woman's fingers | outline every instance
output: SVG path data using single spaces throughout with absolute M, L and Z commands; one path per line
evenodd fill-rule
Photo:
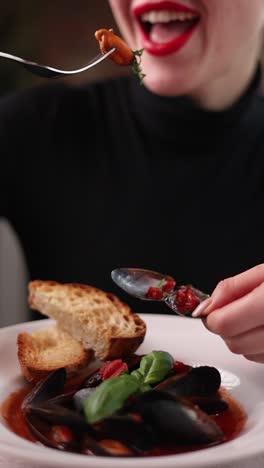
M 225 342 L 230 351 L 236 354 L 240 354 L 246 356 L 264 355 L 264 325 L 255 329 L 233 337 L 224 339 Z
M 224 339 L 236 336 L 264 325 L 264 282 L 252 291 L 251 292 L 213 311 L 204 319 L 204 324 L 210 331 L 223 337 Z
M 254 362 L 260 363 L 264 363 L 264 353 L 260 354 L 254 355 L 245 355 L 244 357 L 248 360 Z
M 217 286 L 213 292 L 209 301 L 205 304 L 202 303 L 199 308 L 196 309 L 193 314 L 194 317 L 200 317 L 205 316 L 216 310 L 246 295 L 259 286 L 264 282 L 264 263 L 252 268 L 240 274 L 233 277 L 228 278 L 220 282 Z
M 222 337 L 231 352 L 238 354 L 244 355 L 248 360 L 261 363 L 264 362 L 264 264 L 261 264 L 243 273 L 223 281 L 218 284 L 211 297 L 204 305 L 200 305 L 200 309 L 196 310 L 194 316 L 200 316 L 208 330 Z

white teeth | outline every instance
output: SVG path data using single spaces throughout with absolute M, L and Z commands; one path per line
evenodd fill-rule
M 141 21 L 144 22 L 148 22 L 152 24 L 157 23 L 167 23 L 171 21 L 177 21 L 175 20 L 181 21 L 192 20 L 198 17 L 194 14 L 187 12 L 179 12 L 166 10 L 160 11 L 156 11 L 152 10 L 141 15 Z

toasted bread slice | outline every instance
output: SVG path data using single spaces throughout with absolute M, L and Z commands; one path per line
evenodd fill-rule
M 17 338 L 18 350 L 18 356 L 23 376 L 30 382 L 36 382 L 46 377 L 51 372 L 63 367 L 66 369 L 68 376 L 72 376 L 88 365 L 93 356 L 93 352 L 88 350 L 84 350 L 83 346 L 75 340 L 67 333 L 54 326 L 52 327 L 40 329 L 31 334 L 25 333 L 20 333 Z
M 55 282 L 43 281 L 34 281 L 29 284 L 29 303 L 32 308 L 56 320 L 58 327 L 67 332 L 75 339 L 82 344 L 85 349 L 93 349 L 97 358 L 104 360 L 109 360 L 126 356 L 136 351 L 144 339 L 146 331 L 146 326 L 143 320 L 138 316 L 132 312 L 130 308 L 119 300 L 116 296 L 104 292 L 93 287 L 79 284 L 60 284 Z

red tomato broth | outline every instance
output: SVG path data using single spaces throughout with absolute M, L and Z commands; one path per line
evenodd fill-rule
M 24 417 L 22 413 L 22 406 L 23 402 L 27 395 L 31 392 L 32 388 L 23 388 L 10 394 L 4 401 L 1 406 L 1 414 L 8 428 L 12 430 L 16 434 L 28 440 L 34 442 L 38 442 L 35 438 L 31 433 L 25 421 Z

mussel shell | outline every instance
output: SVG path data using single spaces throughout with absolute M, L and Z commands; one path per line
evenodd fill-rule
M 123 442 L 116 441 L 110 438 L 106 439 L 99 440 L 95 440 L 95 439 L 86 434 L 81 441 L 81 453 L 88 455 L 94 455 L 108 457 L 133 457 L 137 455 L 136 451 L 122 443 Z
M 165 392 L 177 397 L 200 396 L 208 396 L 215 395 L 219 388 L 221 384 L 221 376 L 219 372 L 216 368 L 208 366 L 202 366 L 193 368 L 185 373 L 180 374 L 176 374 L 168 378 L 155 387 L 155 390 Z
M 25 418 L 27 425 L 31 432 L 34 437 L 43 444 L 49 447 L 50 447 L 63 450 L 66 449 L 57 444 L 53 441 L 46 435 L 49 433 L 50 429 L 50 425 L 36 417 L 36 416 L 32 414 L 28 414 Z
M 37 384 L 30 394 L 25 399 L 22 405 L 22 411 L 26 421 L 28 415 L 36 416 L 54 425 L 66 425 L 70 427 L 77 427 L 84 430 L 84 428 L 89 426 L 81 415 L 67 407 L 62 405 L 69 404 L 72 400 L 73 393 L 63 394 L 64 386 L 66 379 L 66 374 L 65 369 L 59 369 L 52 373 L 45 379 Z
M 72 392 L 64 393 L 63 393 L 52 398 L 48 400 L 47 400 L 50 404 L 61 405 L 66 406 L 72 404 L 74 393 L 75 395 L 75 391 L 70 391 Z
M 222 413 L 227 410 L 229 406 L 228 403 L 219 397 L 213 397 L 215 396 L 211 397 L 191 397 L 190 400 L 193 404 L 197 405 L 200 409 L 208 414 L 213 415 L 221 414 Z
M 80 434 L 78 431 L 75 435 L 75 439 L 72 443 L 68 444 L 58 442 L 51 437 L 52 426 L 35 415 L 29 414 L 27 417 L 27 424 L 33 435 L 36 439 L 46 446 L 59 450 L 64 451 L 72 451 L 92 455 L 103 456 L 107 457 L 118 456 L 133 456 L 137 454 L 131 449 L 124 446 L 124 447 L 121 446 L 120 453 L 114 453 L 106 447 L 104 443 L 95 439 L 91 435 L 87 434 Z
M 28 409 L 25 415 L 26 419 L 28 414 L 34 415 L 36 417 L 40 418 L 45 421 L 52 425 L 63 425 L 67 426 L 71 428 L 76 428 L 81 431 L 93 432 L 91 427 L 86 421 L 84 417 L 77 412 L 59 405 L 51 404 L 49 402 L 45 402 L 37 406 L 36 405 Z
M 223 440 L 224 434 L 217 424 L 205 413 L 188 401 L 181 399 L 175 398 L 166 393 L 153 391 L 144 394 L 135 404 L 135 408 L 141 415 L 144 421 L 150 424 L 156 432 L 161 441 L 166 442 L 172 442 L 175 444 L 211 444 L 219 442 Z
M 123 415 L 114 415 L 104 420 L 95 426 L 95 429 L 100 438 L 112 439 L 121 441 L 138 452 L 149 450 L 155 446 L 159 441 L 156 431 L 147 423 L 140 419 L 136 419 L 132 414 L 125 414 Z
M 26 411 L 28 407 L 32 407 L 57 396 L 58 395 L 63 393 L 64 387 L 66 380 L 66 372 L 64 368 L 62 368 L 55 371 L 48 375 L 44 380 L 40 381 L 28 395 L 25 399 L 22 405 L 22 410 Z
M 99 373 L 97 369 L 93 374 L 86 378 L 85 379 L 81 384 L 80 387 L 80 389 L 87 388 L 93 388 L 98 386 L 102 381 L 102 377 Z

